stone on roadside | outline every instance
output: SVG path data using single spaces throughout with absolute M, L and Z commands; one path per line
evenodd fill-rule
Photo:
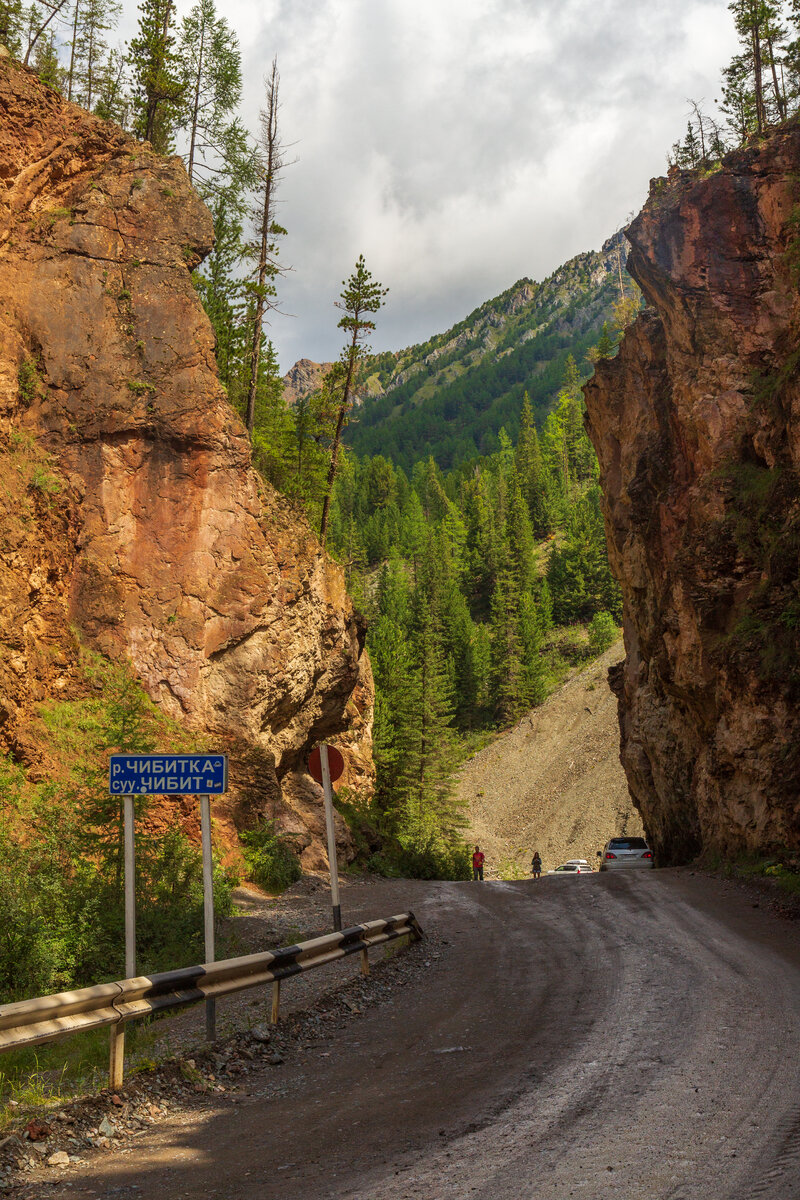
M 47 1160 L 48 1165 L 54 1167 L 64 1167 L 68 1166 L 70 1162 L 69 1156 L 64 1150 L 59 1150 L 50 1155 Z

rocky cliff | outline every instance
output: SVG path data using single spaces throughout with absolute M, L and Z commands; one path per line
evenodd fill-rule
M 798 292 L 800 213 L 800 132 L 796 125 L 729 157 L 713 173 L 684 173 L 653 181 L 646 206 L 627 233 L 632 246 L 628 264 L 650 306 L 626 333 L 617 359 L 601 364 L 586 391 L 590 433 L 599 456 L 611 561 L 624 593 L 626 659 L 611 679 L 619 699 L 622 757 L 630 788 L 661 863 L 684 861 L 699 852 L 771 851 L 800 845 L 800 482 L 800 299 Z
M 180 159 L 166 160 L 42 86 L 34 76 L 5 59 L 0 62 L 0 437 L 2 452 L 0 615 L 0 742 L 22 760 L 36 765 L 30 724 L 37 702 L 50 695 L 79 695 L 83 686 L 75 638 L 113 658 L 128 657 L 152 698 L 170 715 L 232 752 L 234 789 L 216 811 L 221 828 L 250 824 L 262 812 L 297 834 L 306 865 L 322 866 L 316 791 L 301 769 L 314 741 L 343 731 L 351 722 L 347 707 L 356 688 L 367 772 L 372 679 L 362 653 L 363 633 L 346 593 L 341 570 L 325 558 L 307 524 L 251 470 L 248 439 L 216 376 L 211 329 L 192 286 L 190 272 L 212 245 L 211 219 L 190 187 Z
M 317 363 L 305 358 L 295 363 L 283 378 L 284 392 L 284 400 L 287 405 L 292 406 L 300 399 L 319 389 L 325 377 L 334 364 L 330 362 Z

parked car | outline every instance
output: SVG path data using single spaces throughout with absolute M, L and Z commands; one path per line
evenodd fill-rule
M 592 869 L 586 860 L 571 860 L 559 866 L 553 870 L 547 872 L 547 875 L 591 873 Z
M 603 851 L 598 851 L 598 856 L 601 860 L 599 870 L 604 871 L 627 869 L 652 869 L 654 865 L 653 856 L 645 839 L 638 837 L 617 837 L 609 840 Z

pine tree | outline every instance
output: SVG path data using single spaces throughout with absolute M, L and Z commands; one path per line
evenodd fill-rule
M 408 752 L 398 771 L 401 787 L 405 795 L 407 843 L 418 853 L 429 854 L 439 846 L 447 846 L 460 832 L 465 824 L 462 811 L 453 799 L 453 774 L 456 758 L 453 730 L 453 706 L 452 685 L 443 657 L 433 617 L 426 603 L 416 596 L 412 643 L 414 669 L 409 680 L 406 736 Z
M 501 573 L 496 584 L 492 598 L 491 613 L 491 648 L 492 694 L 495 713 L 501 724 L 508 724 L 517 719 L 526 706 L 525 693 L 525 676 L 523 660 L 523 645 L 520 628 L 520 596 L 516 581 L 511 571 L 506 570 Z
M 244 412 L 246 340 L 244 317 L 246 302 L 245 291 L 240 269 L 244 256 L 243 233 L 244 202 L 239 188 L 232 185 L 216 191 L 209 199 L 215 234 L 214 247 L 194 277 L 194 282 L 215 333 L 215 355 L 221 381 L 227 389 L 230 401 L 240 413 Z
M 35 50 L 31 59 L 31 65 L 38 75 L 42 82 L 57 90 L 61 90 L 63 82 L 63 73 L 59 60 L 58 46 L 55 35 L 52 31 L 48 31 L 37 40 Z
M 0 45 L 4 45 L 9 51 L 12 56 L 18 57 L 22 51 L 22 34 L 24 27 L 24 22 L 22 0 L 0 0 Z
M 572 511 L 566 540 L 563 545 L 552 550 L 548 564 L 547 578 L 552 596 L 554 618 L 560 624 L 590 620 L 596 612 L 607 611 L 618 620 L 621 616 L 621 600 L 618 586 L 611 573 L 607 554 L 599 488 L 594 484 L 579 498 Z
M 781 6 L 769 0 L 730 0 L 729 9 L 733 15 L 741 49 L 723 73 L 723 99 L 721 106 L 739 140 L 744 141 L 750 133 L 762 134 L 773 120 L 783 120 L 788 110 L 784 85 L 779 77 L 780 51 L 785 50 L 787 33 L 782 21 Z
M 514 470 L 509 481 L 510 485 L 506 531 L 508 547 L 509 566 L 513 572 L 519 593 L 523 594 L 529 590 L 534 580 L 535 570 L 533 534 L 528 509 L 523 497 L 516 471 Z
M 289 489 L 290 476 L 294 465 L 296 443 L 293 417 L 283 400 L 283 382 L 273 344 L 268 342 L 259 357 L 260 370 L 257 384 L 254 423 L 252 438 L 254 464 L 263 476 L 275 487 L 285 491 Z
M 91 110 L 99 98 L 105 62 L 110 54 L 105 35 L 116 26 L 121 10 L 120 0 L 74 0 L 72 22 L 69 64 L 66 74 L 66 89 L 67 99 L 72 100 Z
M 226 167 L 231 164 L 234 171 L 246 169 L 248 156 L 244 131 L 232 117 L 241 100 L 241 56 L 237 36 L 225 18 L 217 15 L 214 0 L 198 0 L 181 23 L 178 55 L 182 68 L 185 103 L 180 122 L 188 137 L 187 170 L 190 181 L 204 183 L 207 190 L 223 174 L 223 186 L 227 186 Z
M 23 62 L 26 66 L 31 65 L 36 69 L 37 62 L 41 64 L 41 68 L 52 80 L 56 78 L 57 51 L 53 25 L 58 20 L 62 19 L 68 11 L 69 0 L 41 0 L 41 5 L 34 3 L 21 10 L 23 21 L 19 40 L 26 45 Z M 8 20 L 13 32 L 13 16 L 17 6 L 12 4 L 7 8 Z
M 522 492 L 527 504 L 535 536 L 541 538 L 552 530 L 552 518 L 549 480 L 544 470 L 539 440 L 534 421 L 532 409 L 527 391 L 524 391 L 519 434 L 515 455 L 516 466 Z
M 141 140 L 149 141 L 157 153 L 170 153 L 185 91 L 178 55 L 175 48 L 174 19 L 174 0 L 141 0 L 139 8 L 139 24 L 137 36 L 130 42 L 129 53 L 134 91 L 133 97 L 134 131 Z
M 364 257 L 360 254 L 353 273 L 347 281 L 343 281 L 344 290 L 336 304 L 344 313 L 337 326 L 345 330 L 349 339 L 342 353 L 341 360 L 343 375 L 341 394 L 338 405 L 336 425 L 330 453 L 330 463 L 320 525 L 320 543 L 325 545 L 333 485 L 336 473 L 339 448 L 343 428 L 352 404 L 357 364 L 364 354 L 364 341 L 377 327 L 369 314 L 377 313 L 384 303 L 384 297 L 389 290 L 373 279 L 365 264 Z
M 94 109 L 95 113 L 103 119 L 116 122 L 124 129 L 128 129 L 131 121 L 132 99 L 129 91 L 127 78 L 129 66 L 129 62 L 125 53 L 118 49 L 112 49 L 100 63 L 97 82 L 97 98 Z

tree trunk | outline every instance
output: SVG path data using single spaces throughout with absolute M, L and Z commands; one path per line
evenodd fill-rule
M 331 448 L 331 459 L 326 484 L 326 492 L 324 497 L 320 530 L 320 543 L 324 549 L 325 545 L 333 486 L 336 473 L 340 441 L 349 402 L 358 347 L 357 343 L 358 327 L 354 327 L 351 344 L 349 351 L 347 370 L 341 403 L 338 410 L 337 423 Z
M 763 86 L 760 35 L 758 8 L 758 0 L 757 0 L 752 9 L 752 25 L 751 29 L 754 75 L 756 109 L 757 131 L 760 135 L 764 131 L 766 124 L 763 94 Z
M 275 175 L 280 166 L 280 152 L 277 123 L 279 78 L 277 71 L 277 60 L 273 60 L 271 73 L 267 87 L 267 112 L 262 114 L 262 147 L 266 153 L 264 189 L 260 225 L 260 244 L 257 277 L 256 301 L 251 328 L 249 374 L 246 404 L 245 423 L 251 439 L 253 434 L 264 315 L 267 309 L 266 284 L 269 271 L 269 239 L 273 220 Z
M 785 101 L 780 87 L 778 81 L 771 34 L 767 33 L 766 37 L 771 66 L 771 70 L 776 101 L 780 120 L 783 121 L 786 117 L 786 110 Z
M 187 167 L 187 172 L 190 183 L 193 182 L 193 172 L 197 132 L 203 62 L 205 30 L 205 22 L 203 21 L 200 38 L 200 44 L 198 52 L 198 62 L 191 125 L 190 143 Z
M 68 79 L 67 100 L 72 101 L 72 95 L 75 58 L 75 51 L 77 42 L 80 5 L 80 0 L 75 0 L 75 6 L 73 22 L 72 41 L 70 52 L 70 59 L 68 73 Z
M 36 44 L 51 22 L 66 4 L 66 0 L 59 0 L 52 9 L 48 17 L 43 24 L 38 27 L 28 44 L 23 61 L 24 65 L 29 65 L 29 61 L 30 55 Z

